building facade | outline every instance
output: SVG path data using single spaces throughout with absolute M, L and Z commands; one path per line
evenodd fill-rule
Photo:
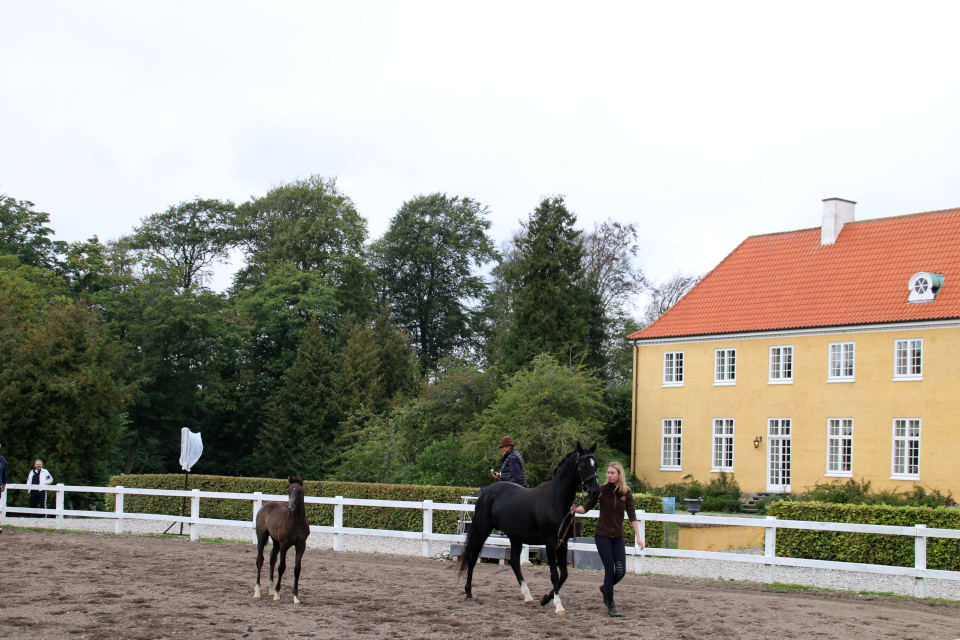
M 960 439 L 960 209 L 856 222 L 852 201 L 826 199 L 822 228 L 749 237 L 654 324 L 628 337 L 634 345 L 633 471 L 647 482 L 661 486 L 688 474 L 705 483 L 721 471 L 733 474 L 744 491 L 800 492 L 820 481 L 847 478 L 870 481 L 875 489 L 906 490 L 916 483 L 948 493 L 959 486 L 956 473 Z

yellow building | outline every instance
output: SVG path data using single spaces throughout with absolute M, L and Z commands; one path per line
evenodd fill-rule
M 960 213 L 958 209 L 855 222 L 853 201 L 825 199 L 822 228 L 749 237 L 655 323 L 629 337 L 634 346 L 633 470 L 643 480 L 659 487 L 689 474 L 705 483 L 722 471 L 733 474 L 743 491 L 799 492 L 819 481 L 847 478 L 870 480 L 874 489 L 905 490 L 918 483 L 947 493 L 956 488 L 960 446 Z

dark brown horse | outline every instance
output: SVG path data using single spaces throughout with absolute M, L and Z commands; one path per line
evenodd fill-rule
M 271 502 L 265 503 L 256 515 L 256 532 L 258 548 L 257 561 L 257 578 L 254 597 L 259 598 L 261 594 L 260 585 L 261 570 L 264 562 L 264 550 L 268 537 L 272 539 L 273 544 L 270 560 L 270 572 L 269 595 L 274 595 L 274 601 L 280 601 L 280 583 L 286 567 L 286 555 L 288 548 L 295 545 L 296 553 L 294 572 L 293 599 L 295 604 L 301 604 L 298 595 L 298 584 L 302 558 L 310 531 L 305 511 L 303 478 L 290 476 L 287 503 Z M 280 561 L 275 589 L 273 577 L 278 554 Z

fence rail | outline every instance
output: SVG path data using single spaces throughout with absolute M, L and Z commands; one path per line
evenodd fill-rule
M 626 554 L 633 556 L 635 573 L 645 573 L 645 558 L 656 557 L 723 560 L 764 566 L 764 582 L 773 584 L 776 566 L 802 567 L 906 576 L 915 578 L 915 597 L 926 597 L 926 578 L 960 580 L 960 572 L 928 569 L 926 565 L 927 540 L 931 538 L 960 539 L 960 529 L 927 528 L 924 524 L 900 526 L 783 520 L 770 516 L 763 518 L 746 518 L 648 513 L 637 510 L 642 540 L 647 522 L 725 525 L 764 528 L 764 555 L 755 555 L 674 549 L 631 547 Z M 265 501 L 286 501 L 288 496 L 260 493 L 240 493 L 193 490 L 166 490 L 114 487 L 46 485 L 44 491 L 55 493 L 55 507 L 51 509 L 12 507 L 7 505 L 8 490 L 36 490 L 38 485 L 8 484 L 7 490 L 0 495 L 0 527 L 11 514 L 43 514 L 56 516 L 56 528 L 63 529 L 65 517 L 115 519 L 115 533 L 122 533 L 126 519 L 156 520 L 190 525 L 190 540 L 199 540 L 201 525 L 245 527 L 255 531 L 255 516 Z M 465 514 L 475 511 L 472 504 L 436 503 L 432 501 L 399 501 L 359 499 L 337 497 L 305 497 L 307 504 L 334 505 L 334 526 L 310 525 L 311 532 L 333 534 L 333 550 L 342 550 L 344 534 L 379 536 L 423 540 L 423 557 L 432 557 L 432 542 L 465 542 L 465 535 L 434 533 L 433 528 L 433 511 L 457 511 Z M 915 566 L 907 567 L 781 557 L 776 557 L 776 533 L 778 529 L 866 533 L 913 537 L 915 546 Z M 343 509 L 350 506 L 417 509 L 423 511 L 423 531 L 401 531 L 348 527 L 343 527 Z M 190 516 L 181 516 L 124 512 L 125 495 L 143 495 L 190 498 Z M 231 520 L 199 517 L 201 498 L 251 501 L 251 516 L 249 520 Z M 64 509 L 66 493 L 88 493 L 115 494 L 115 508 L 113 512 Z M 580 542 L 569 544 L 573 551 L 597 551 L 594 544 Z M 509 540 L 490 538 L 486 544 L 509 546 Z M 580 517 L 597 518 L 600 512 L 594 510 Z

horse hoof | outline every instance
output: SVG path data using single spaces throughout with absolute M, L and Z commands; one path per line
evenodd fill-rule
M 528 600 L 524 600 L 524 605 L 528 605 L 531 606 L 536 604 L 538 602 L 534 599 L 532 598 Z
M 566 613 L 566 611 L 562 609 L 556 611 L 556 615 L 565 615 Z
M 302 603 L 301 602 L 297 596 L 296 597 L 295 595 L 293 601 L 295 602 L 293 603 L 298 605 Z
M 279 603 L 280 599 L 279 593 L 276 593 L 274 597 L 274 601 Z
M 260 598 L 261 596 L 261 591 L 259 586 L 258 584 L 255 588 L 255 592 L 254 597 L 256 598 Z

